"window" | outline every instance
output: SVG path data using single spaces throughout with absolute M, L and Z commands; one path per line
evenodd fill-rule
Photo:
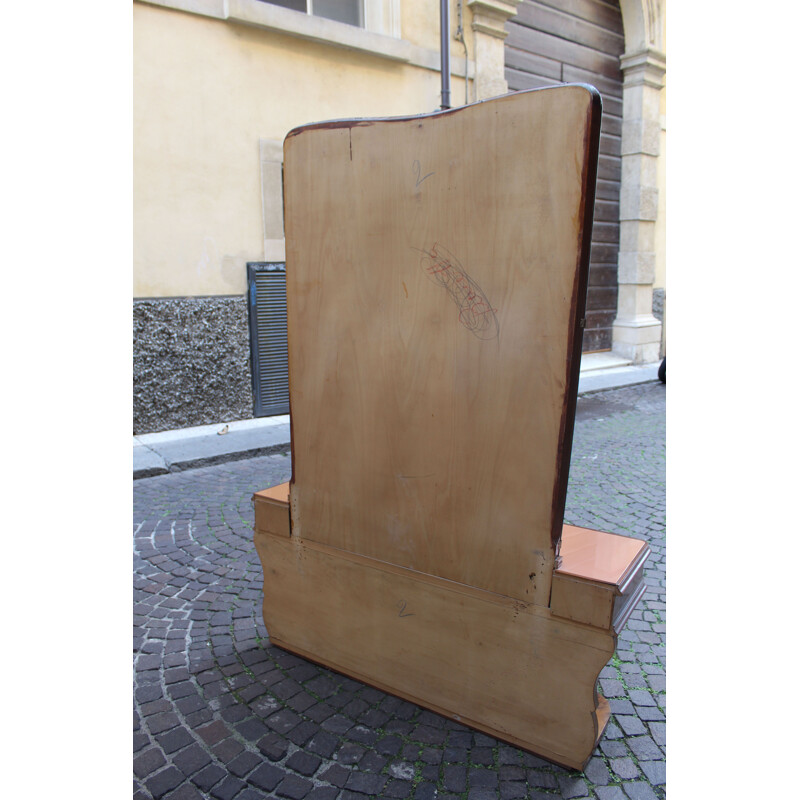
M 364 0 L 260 0 L 289 9 L 360 27 L 365 27 L 364 14 Z

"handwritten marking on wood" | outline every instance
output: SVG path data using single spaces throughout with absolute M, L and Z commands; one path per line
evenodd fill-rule
M 414 172 L 416 179 L 415 188 L 420 186 L 423 181 L 435 174 L 435 172 L 430 172 L 425 175 L 421 177 L 421 166 L 419 160 L 414 160 L 412 167 L 412 171 Z
M 499 326 L 494 309 L 480 287 L 468 274 L 456 257 L 438 243 L 434 243 L 430 251 L 421 250 L 423 255 L 419 263 L 430 278 L 445 289 L 459 310 L 459 322 L 479 339 L 486 340 L 496 338 L 499 334 Z
M 399 610 L 398 617 L 404 617 L 413 616 L 413 613 L 404 613 L 407 605 L 406 601 L 401 599 L 397 602 L 397 607 Z

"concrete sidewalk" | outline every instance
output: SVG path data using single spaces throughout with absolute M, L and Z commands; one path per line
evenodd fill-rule
M 291 440 L 289 415 L 229 422 L 133 436 L 133 478 L 137 479 L 288 450 Z M 579 395 L 659 380 L 657 373 L 660 362 L 637 366 L 609 353 L 592 353 L 582 357 Z

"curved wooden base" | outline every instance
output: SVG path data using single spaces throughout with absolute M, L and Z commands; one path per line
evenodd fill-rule
M 566 767 L 581 769 L 590 757 L 608 720 L 608 703 L 595 692 L 598 675 L 613 653 L 617 639 L 613 633 L 553 616 L 548 609 L 339 550 L 257 530 L 254 538 L 264 570 L 264 618 L 272 643 L 513 744 Z

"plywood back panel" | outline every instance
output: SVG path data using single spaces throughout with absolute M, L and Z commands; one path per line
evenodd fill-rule
M 349 120 L 305 126 L 290 133 L 285 143 L 285 201 L 290 398 L 293 430 L 292 533 L 298 537 L 542 605 L 548 602 L 555 549 L 561 530 L 577 379 L 599 129 L 599 95 L 588 86 L 567 86 L 514 94 L 444 113 L 392 120 Z

